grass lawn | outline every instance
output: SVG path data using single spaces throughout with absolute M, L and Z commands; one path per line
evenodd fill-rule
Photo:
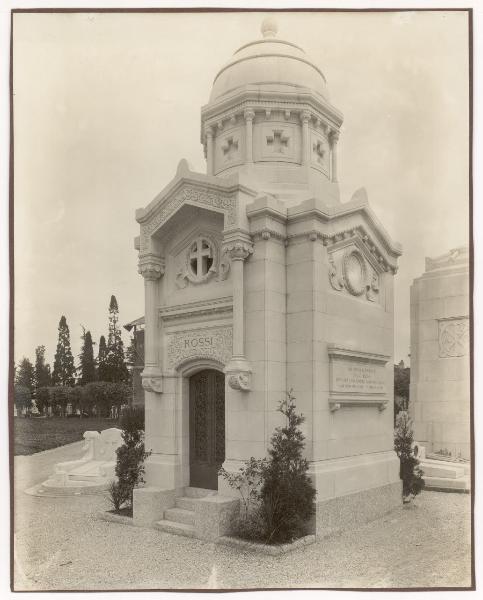
M 14 417 L 14 455 L 29 455 L 66 444 L 82 440 L 84 432 L 89 430 L 98 431 L 118 426 L 118 421 L 112 419 L 92 417 L 81 418 L 62 418 L 58 417 L 48 418 L 33 418 Z

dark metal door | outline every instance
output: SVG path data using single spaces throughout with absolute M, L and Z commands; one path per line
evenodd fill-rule
M 225 458 L 225 382 L 223 374 L 215 370 L 204 370 L 190 377 L 190 395 L 189 399 L 190 413 L 190 486 L 211 489 L 218 489 L 217 473 Z

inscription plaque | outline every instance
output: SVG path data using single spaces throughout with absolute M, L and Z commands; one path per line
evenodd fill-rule
M 328 348 L 330 363 L 330 385 L 329 402 L 331 410 L 338 410 L 344 405 L 377 405 L 381 411 L 385 408 L 388 400 L 387 391 L 385 366 L 390 357 L 341 347 L 329 343 Z
M 223 364 L 227 363 L 231 357 L 232 349 L 232 327 L 215 327 L 210 328 L 190 330 L 167 335 L 167 352 L 168 356 L 167 365 L 169 369 L 176 369 L 180 364 L 188 359 L 205 358 L 211 358 Z

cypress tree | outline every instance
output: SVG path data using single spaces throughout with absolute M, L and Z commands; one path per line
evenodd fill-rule
M 66 319 L 64 315 L 61 316 L 58 328 L 58 340 L 53 369 L 52 377 L 54 385 L 69 386 L 74 385 L 74 377 L 76 370 L 70 344 L 70 334 Z
M 90 331 L 85 331 L 84 329 L 82 337 L 83 342 L 80 355 L 79 354 L 80 364 L 80 384 L 83 385 L 95 381 L 96 377 L 96 372 L 92 337 Z
M 52 385 L 52 378 L 51 374 L 50 365 L 45 363 L 45 346 L 41 345 L 35 349 L 36 358 L 35 365 L 35 387 L 36 391 L 40 388 L 47 387 Z
M 107 381 L 106 377 L 108 376 L 107 369 L 106 358 L 107 360 L 107 348 L 106 343 L 105 336 L 101 335 L 99 342 L 99 347 L 97 361 L 97 377 L 99 381 Z
M 107 368 L 107 377 L 106 381 L 119 383 L 129 381 L 129 374 L 125 360 L 123 343 L 120 329 L 118 323 L 118 313 L 119 313 L 117 301 L 114 295 L 112 294 L 109 307 L 109 332 L 107 346 L 107 356 L 106 360 Z

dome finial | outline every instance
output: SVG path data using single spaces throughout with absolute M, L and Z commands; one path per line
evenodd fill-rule
M 278 27 L 276 19 L 271 15 L 266 17 L 263 21 L 261 25 L 261 30 L 263 37 L 275 37 L 278 31 Z

